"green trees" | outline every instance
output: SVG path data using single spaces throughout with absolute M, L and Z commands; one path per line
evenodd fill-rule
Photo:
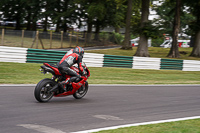
M 9 0 L 1 0 L 0 5 L 0 11 L 3 12 L 3 14 L 2 12 L 3 16 L 7 18 L 7 20 L 14 21 L 16 21 L 16 29 L 20 29 L 21 25 L 20 24 L 23 20 L 24 15 L 25 17 L 24 8 L 24 3 L 20 0 L 13 0 L 15 1 Z
M 99 39 L 99 35 L 100 29 L 106 27 L 104 26 L 108 26 L 107 25 L 106 21 L 110 21 L 105 17 L 109 17 L 109 13 L 108 15 L 109 10 L 112 10 L 112 8 L 110 9 L 109 7 L 110 1 L 95 0 L 97 1 L 92 1 L 88 4 L 87 5 L 85 14 L 86 13 L 87 15 L 88 23 L 90 26 L 90 27 L 88 26 L 89 29 L 87 30 L 91 31 L 88 33 L 91 33 L 92 27 L 91 25 L 94 25 L 95 31 L 95 35 L 94 39 L 98 41 Z M 91 40 L 91 35 L 87 37 L 90 38 L 87 40 Z M 111 4 L 110 7 L 112 6 Z
M 23 21 L 27 21 L 27 30 L 35 30 L 33 31 L 37 30 L 37 21 L 41 18 L 42 10 L 41 5 L 42 7 L 42 3 L 37 2 L 34 0 L 21 0 L 21 1 L 24 5 L 24 11 L 23 11 L 25 15 L 24 16 Z
M 175 17 L 174 15 L 173 29 L 172 38 L 173 42 L 172 40 L 172 45 L 170 51 L 168 55 L 168 57 L 175 58 L 179 58 L 180 56 L 178 49 L 178 44 L 177 46 L 178 42 L 178 37 L 180 25 L 180 21 L 181 5 L 181 0 L 176 0 Z
M 131 21 L 132 11 L 132 1 L 134 0 L 128 0 L 127 5 L 126 18 L 125 33 L 125 40 L 124 38 L 122 49 L 129 49 L 130 47 L 130 37 L 131 33 L 130 35 L 131 32 L 130 31 L 131 27 L 130 29 L 131 25 Z
M 37 30 L 37 23 L 39 20 L 42 22 L 44 31 L 47 31 L 48 27 L 52 24 L 56 25 L 56 32 L 62 31 L 66 32 L 69 27 L 74 24 L 80 27 L 83 25 L 87 25 L 87 41 L 91 40 L 92 29 L 96 30 L 94 39 L 98 41 L 99 37 L 100 30 L 106 27 L 115 27 L 115 32 L 119 32 L 120 28 L 126 28 L 125 37 L 121 47 L 124 49 L 130 49 L 130 35 L 133 34 L 141 37 L 140 38 L 139 45 L 135 54 L 135 56 L 150 56 L 148 52 L 148 43 L 147 41 L 149 37 L 154 38 L 158 37 L 163 35 L 163 33 L 168 34 L 173 37 L 173 44 L 169 52 L 168 57 L 176 58 L 180 56 L 178 51 L 177 42 L 178 34 L 184 32 L 194 37 L 194 47 L 191 56 L 195 56 L 200 57 L 200 2 L 196 0 L 175 0 L 158 0 L 163 2 L 156 9 L 157 13 L 160 17 L 159 19 L 151 21 L 148 20 L 149 12 L 149 8 L 152 7 L 152 1 L 159 1 L 157 0 L 103 0 L 105 1 L 99 0 L 94 1 L 92 0 L 37 0 L 0 0 L 0 17 L 10 21 L 16 21 L 15 29 L 19 30 L 26 21 L 26 30 Z M 187 24 L 190 27 L 185 28 Z
M 139 31 L 140 36 L 139 45 L 135 54 L 135 56 L 149 57 L 147 56 L 149 56 L 148 49 L 148 37 L 146 33 L 144 32 L 144 28 L 148 23 L 149 10 L 150 0 L 142 0 L 142 7 L 141 11 L 142 10 L 141 20 L 140 29 L 140 33 Z
M 87 1 L 77 0 L 77 2 L 80 6 L 79 11 L 81 12 L 81 16 L 80 16 L 86 23 L 87 21 L 87 40 L 89 41 L 91 40 L 91 36 L 92 28 L 95 28 L 95 37 L 94 39 L 98 41 L 99 39 L 99 34 L 100 30 L 107 26 L 112 26 L 116 28 L 117 29 L 121 27 L 124 23 L 124 11 L 123 2 L 120 0 L 107 0 L 103 1 L 101 0 L 91 1 Z
M 197 2 L 196 0 L 192 0 L 190 1 L 184 0 L 185 5 L 189 7 L 188 11 L 195 17 L 195 20 L 193 21 L 191 21 L 190 25 L 189 23 L 190 28 L 192 31 L 192 36 L 194 36 L 194 45 L 193 50 L 190 56 L 196 57 L 200 57 L 200 1 Z
M 198 50 L 198 47 L 200 47 L 199 40 L 197 39 L 200 39 L 200 35 L 198 35 L 199 28 L 199 24 L 198 19 L 200 15 L 200 2 L 199 2 L 195 0 L 190 1 L 186 0 L 175 0 L 177 1 L 169 0 L 164 0 L 161 6 L 158 6 L 156 10 L 158 14 L 160 17 L 159 25 L 160 25 L 165 34 L 169 34 L 173 39 L 173 45 L 170 50 L 168 56 L 169 57 L 176 58 L 180 57 L 178 48 L 177 46 L 178 34 L 183 33 L 187 34 L 194 37 L 194 46 L 191 56 L 195 56 L 200 57 L 200 50 Z M 189 25 L 189 28 L 185 28 L 188 27 Z

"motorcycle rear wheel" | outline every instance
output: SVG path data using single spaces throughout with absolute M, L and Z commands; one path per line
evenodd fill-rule
M 83 98 L 86 94 L 88 90 L 88 84 L 87 80 L 84 87 L 84 85 L 79 88 L 73 95 L 73 96 L 75 99 L 79 99 Z
M 52 87 L 56 85 L 56 82 L 52 80 L 47 78 L 48 79 L 44 79 L 39 82 L 35 88 L 34 97 L 35 95 L 36 100 L 40 102 L 47 102 L 53 97 L 54 93 L 52 91 L 50 94 L 49 90 L 53 88 Z

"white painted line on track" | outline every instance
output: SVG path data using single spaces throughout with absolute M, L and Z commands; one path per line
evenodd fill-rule
M 109 115 L 94 115 L 93 117 L 106 120 L 115 120 L 113 121 L 124 120 L 122 119 L 121 118 Z
M 36 131 L 44 133 L 67 133 L 62 131 L 61 130 L 49 127 L 41 125 L 31 124 L 20 124 L 16 126 L 18 126 L 24 127 L 24 128 L 36 130 Z
M 173 119 L 163 120 L 155 121 L 147 122 L 139 123 L 131 124 L 123 125 L 108 127 L 96 129 L 86 130 L 85 131 L 71 132 L 72 133 L 89 133 L 96 132 L 104 130 L 109 130 L 121 128 L 136 126 L 145 125 L 152 124 L 156 124 L 170 122 L 182 121 L 184 120 L 199 119 L 200 117 L 200 116 L 195 116 L 191 117 L 179 118 Z

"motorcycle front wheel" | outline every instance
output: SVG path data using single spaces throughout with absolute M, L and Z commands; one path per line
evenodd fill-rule
M 88 90 L 88 84 L 87 80 L 84 87 L 84 85 L 79 88 L 73 95 L 73 96 L 75 99 L 79 99 L 83 98 L 86 94 Z
M 56 83 L 56 82 L 50 79 L 44 79 L 40 81 L 35 88 L 34 95 L 37 101 L 42 102 L 47 102 L 52 98 L 54 94 L 53 92 L 49 92 L 49 90 L 51 90 L 54 85 L 55 87 Z

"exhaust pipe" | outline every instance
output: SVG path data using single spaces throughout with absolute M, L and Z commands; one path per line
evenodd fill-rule
M 57 84 L 54 86 L 53 87 L 50 91 L 49 89 L 49 92 L 53 92 L 57 91 L 57 89 L 59 85 L 60 84 Z

